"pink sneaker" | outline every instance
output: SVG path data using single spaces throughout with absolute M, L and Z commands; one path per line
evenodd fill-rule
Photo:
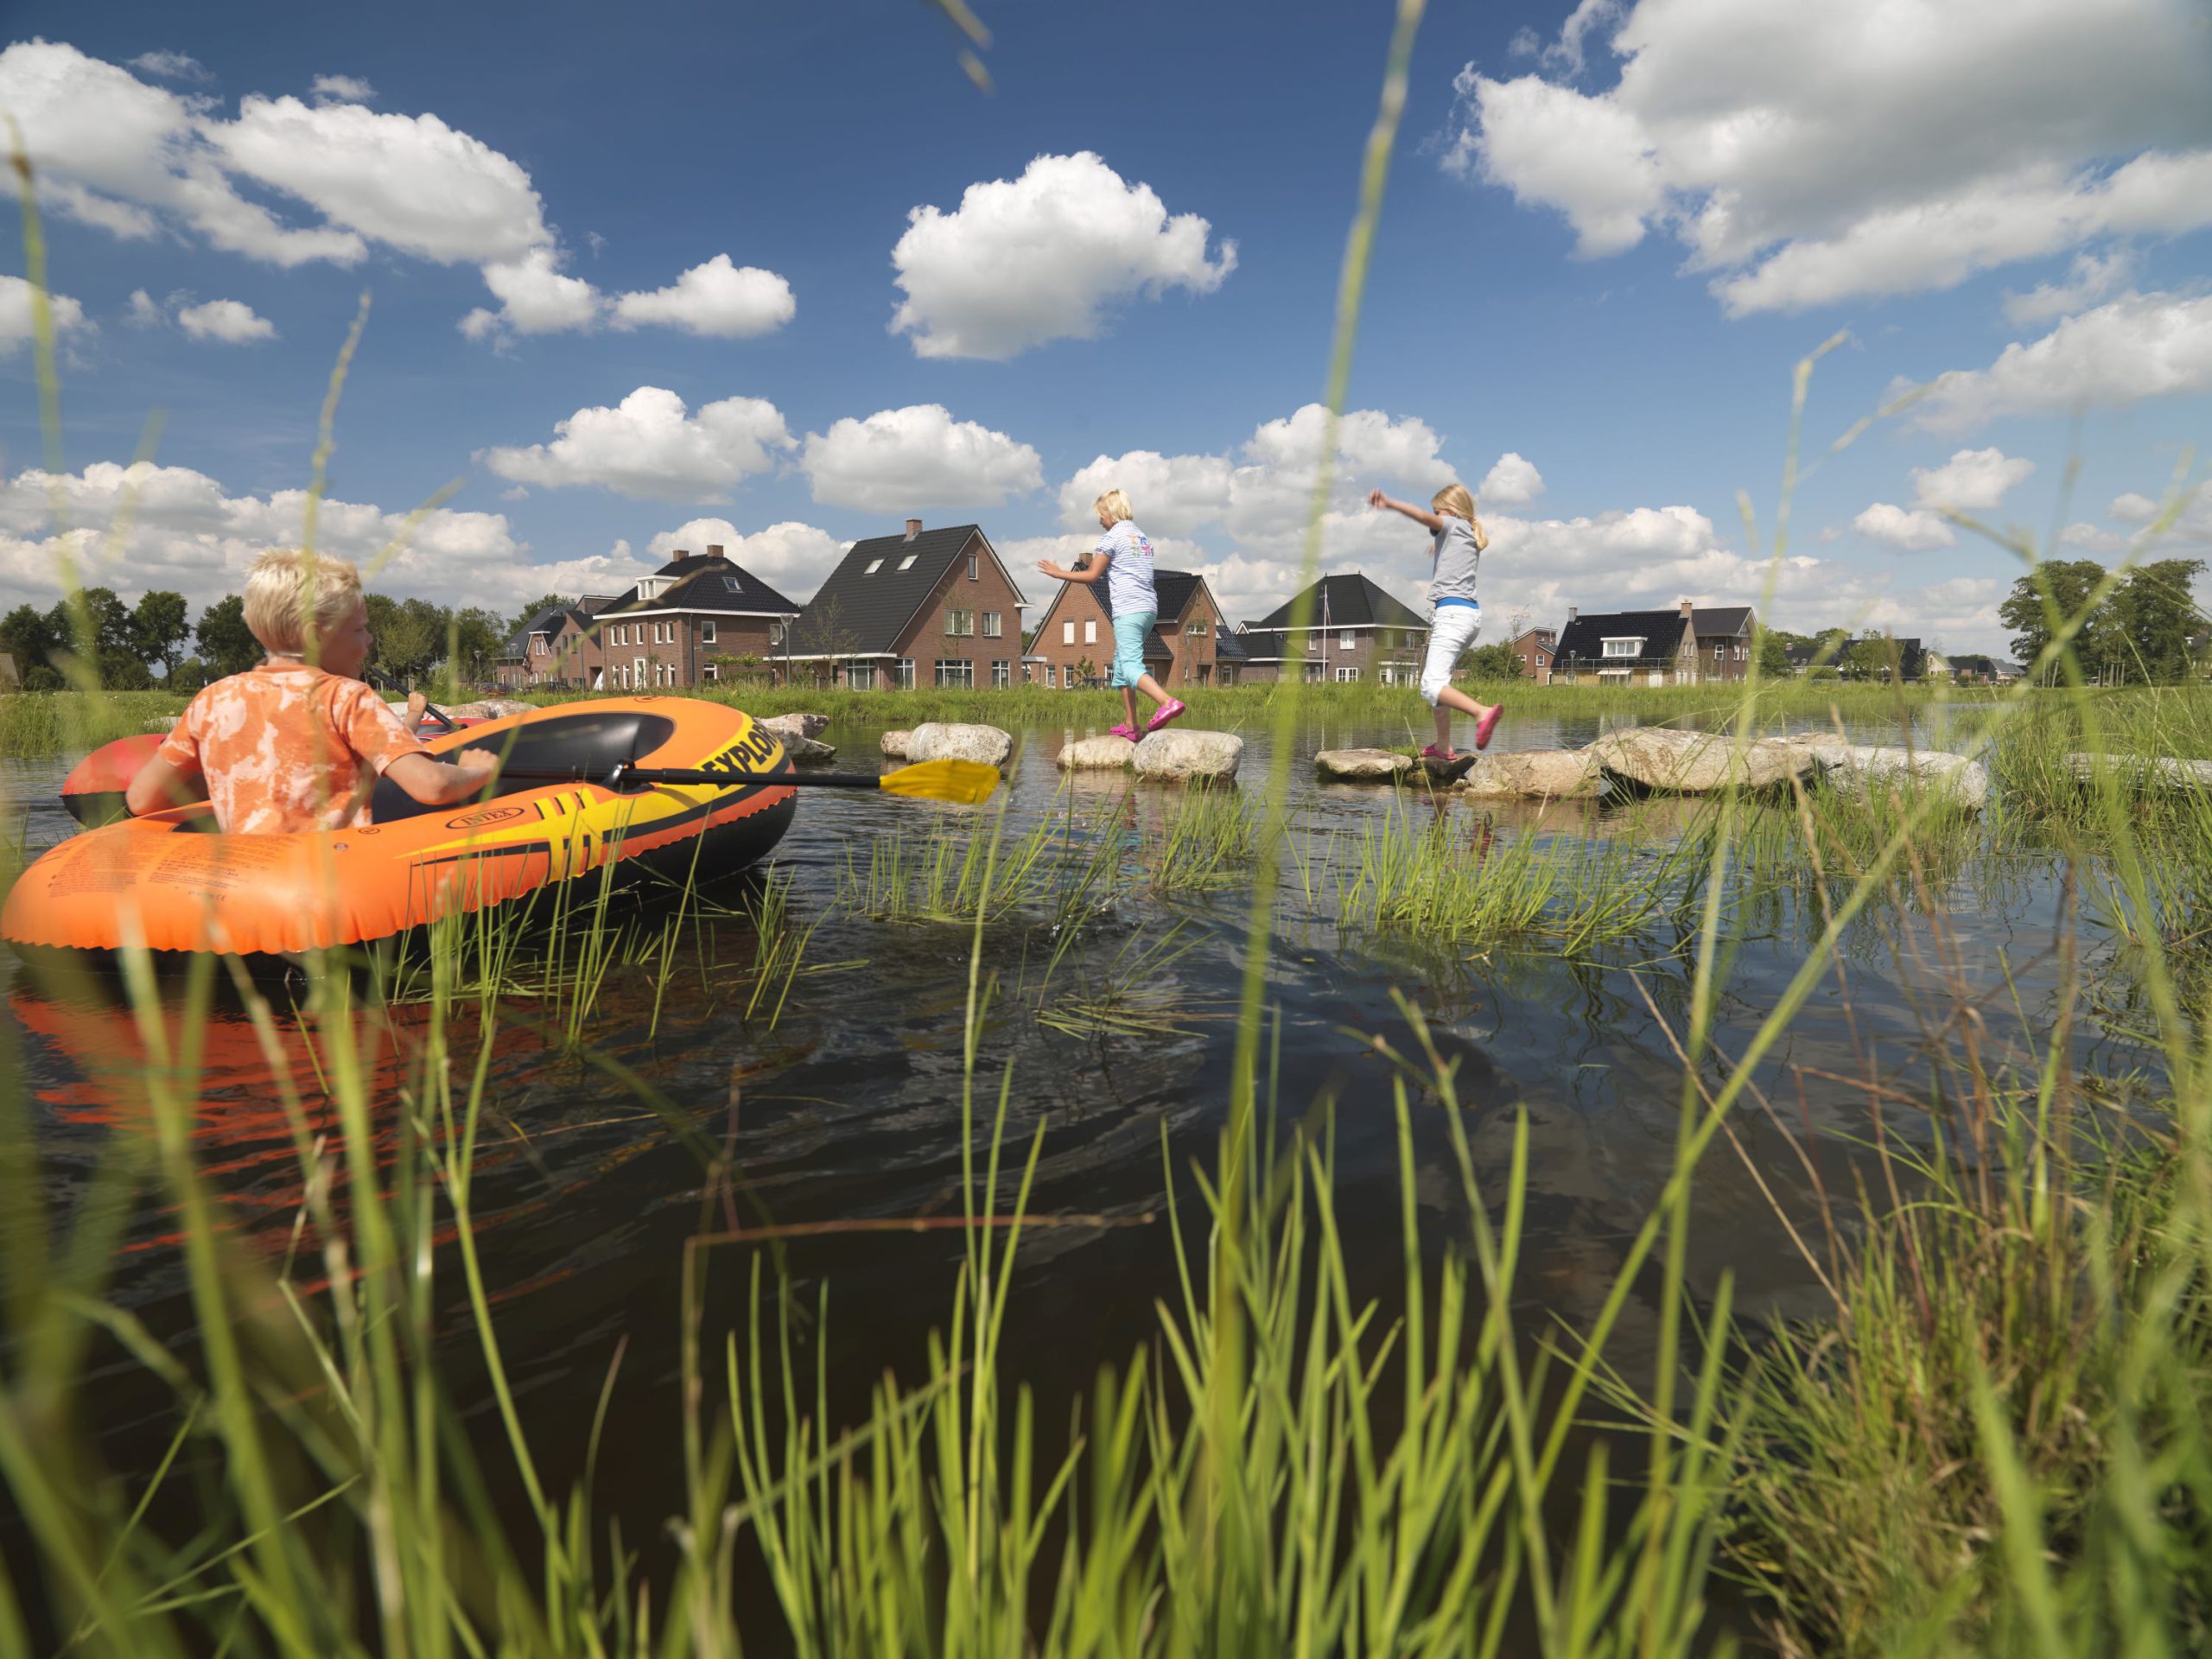
M 1147 734 L 1159 730 L 1185 712 L 1186 707 L 1181 700 L 1171 698 L 1168 702 L 1160 707 L 1148 721 L 1146 728 Z
M 1120 723 L 1109 728 L 1109 734 L 1123 738 L 1133 743 L 1139 741 L 1141 734 L 1134 727 L 1127 723 Z
M 1488 714 L 1478 720 L 1476 728 L 1476 749 L 1480 750 L 1486 749 L 1491 739 L 1497 724 L 1502 715 L 1502 705 L 1492 705 Z

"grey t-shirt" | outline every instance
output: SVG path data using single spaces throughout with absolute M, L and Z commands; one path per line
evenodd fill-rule
M 1433 536 L 1433 569 L 1428 593 L 1432 603 L 1446 598 L 1477 602 L 1476 577 L 1480 555 L 1471 524 L 1466 520 L 1447 514 L 1441 514 L 1441 526 Z
M 1116 617 L 1158 612 L 1154 578 L 1154 549 L 1147 537 L 1129 520 L 1118 521 L 1097 543 L 1094 552 L 1110 560 L 1106 575 L 1110 613 Z

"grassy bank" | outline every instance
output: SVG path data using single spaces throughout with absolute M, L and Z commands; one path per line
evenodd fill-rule
M 185 703 L 184 697 L 158 691 L 128 692 L 30 692 L 0 695 L 0 756 L 38 758 L 82 752 L 119 737 L 143 732 L 156 717 L 180 714 Z

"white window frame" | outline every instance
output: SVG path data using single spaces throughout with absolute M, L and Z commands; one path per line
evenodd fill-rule
M 993 688 L 1002 688 L 1011 686 L 1010 662 L 1007 659 L 993 659 L 991 666 L 991 684 Z
M 1205 618 L 1193 618 L 1185 622 L 1184 632 L 1187 637 L 1205 638 L 1211 635 L 1210 625 Z
M 705 645 L 714 645 L 717 643 L 716 623 L 711 620 L 705 620 L 701 623 L 701 644 Z
M 866 567 L 863 573 L 864 575 L 872 575 L 880 570 L 884 562 L 880 557 L 870 562 Z
M 911 553 L 903 557 L 897 567 L 898 571 L 903 572 L 912 568 L 918 556 Z
M 1356 634 L 1349 628 L 1339 631 L 1338 645 L 1339 650 L 1351 650 L 1356 648 L 1357 642 Z
M 1071 664 L 1062 664 L 1061 669 L 1061 683 L 1063 689 L 1071 689 L 1075 686 L 1076 677 L 1074 667 Z
M 875 665 L 872 663 L 851 663 L 845 665 L 846 683 L 849 689 L 858 690 L 871 690 L 874 689 Z
M 974 689 L 974 664 L 972 660 L 938 659 L 935 664 L 935 683 L 938 686 L 956 689 Z
M 1360 677 L 1360 669 L 1356 665 L 1338 665 L 1335 671 L 1335 678 L 1338 683 L 1351 683 L 1358 681 Z
M 1645 641 L 1643 637 L 1609 637 L 1601 639 L 1602 655 L 1605 658 L 1632 658 L 1641 656 Z
M 645 682 L 647 659 L 643 657 L 637 657 L 632 658 L 633 664 L 633 689 L 642 688 Z
M 719 681 L 718 664 L 709 663 L 702 665 L 702 678 L 709 683 Z
M 971 550 L 967 556 L 967 576 L 969 581 L 977 581 L 980 577 L 980 554 Z
M 1002 638 L 1002 613 L 996 611 L 985 611 L 981 613 L 982 638 Z
M 897 685 L 901 689 L 913 689 L 915 682 L 915 659 L 901 658 L 896 660 Z
M 1075 642 L 1075 621 L 1071 619 L 1067 619 L 1063 620 L 1062 640 L 1064 645 L 1073 645 Z
M 1084 624 L 1084 642 L 1086 645 L 1097 644 L 1097 624 L 1096 619 L 1085 619 Z

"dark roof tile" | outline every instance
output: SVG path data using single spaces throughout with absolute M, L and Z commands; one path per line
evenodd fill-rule
M 1685 620 L 1678 609 L 1582 614 L 1570 620 L 1561 631 L 1554 657 L 1579 661 L 1594 661 L 1602 658 L 1605 638 L 1642 637 L 1645 642 L 1641 657 L 1630 660 L 1674 659 L 1680 646 Z
M 630 596 L 594 613 L 602 618 L 635 612 L 672 610 L 728 613 L 761 613 L 788 616 L 799 615 L 802 607 L 728 558 L 691 558 L 671 562 L 655 575 L 679 576 L 680 580 L 650 601 Z
M 1311 626 L 1349 627 L 1372 626 L 1427 628 L 1428 620 L 1361 573 L 1325 575 L 1308 591 L 1313 594 Z M 1287 628 L 1298 601 L 1294 598 L 1250 626 L 1263 630 Z
M 888 655 L 973 537 L 990 546 L 976 524 L 968 524 L 919 531 L 911 541 L 902 533 L 857 541 L 805 607 L 794 631 L 794 651 L 800 654 L 818 653 L 827 649 L 857 655 Z

